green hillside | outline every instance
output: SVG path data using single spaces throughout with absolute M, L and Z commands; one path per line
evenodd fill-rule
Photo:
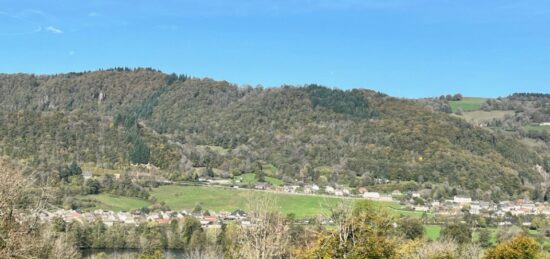
M 0 109 L 0 153 L 48 170 L 56 170 L 60 164 L 76 161 L 92 168 L 123 169 L 137 163 L 154 165 L 159 168 L 159 173 L 172 180 L 187 180 L 202 176 L 230 177 L 263 171 L 276 184 L 301 182 L 321 184 L 338 184 L 351 187 L 374 186 L 381 178 L 392 182 L 411 181 L 414 190 L 426 189 L 435 197 L 451 197 L 457 193 L 468 194 L 475 198 L 522 197 L 535 192 L 542 179 L 533 166 L 542 163 L 544 153 L 537 153 L 510 135 L 478 128 L 457 117 L 431 110 L 415 101 L 395 98 L 366 89 L 340 90 L 314 85 L 300 87 L 288 86 L 267 89 L 236 86 L 227 82 L 164 74 L 151 69 L 122 69 L 43 76 L 21 74 L 0 76 Z M 481 98 L 467 98 L 456 104 L 468 110 L 481 103 Z

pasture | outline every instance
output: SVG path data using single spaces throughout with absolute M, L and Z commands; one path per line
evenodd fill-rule
M 274 209 L 279 211 L 284 214 L 288 214 L 293 213 L 297 218 L 312 217 L 320 215 L 328 215 L 331 208 L 334 208 L 339 202 L 349 202 L 351 203 L 362 198 L 349 198 L 319 195 L 308 195 L 300 194 L 278 193 L 245 189 L 237 189 L 220 187 L 204 186 L 189 186 L 167 185 L 152 189 L 151 196 L 156 198 L 157 202 L 163 202 L 173 210 L 192 210 L 195 206 L 199 205 L 204 209 L 216 211 L 232 211 L 239 208 L 246 210 L 249 202 L 259 197 L 266 196 L 272 196 L 275 204 Z M 119 211 L 128 211 L 151 205 L 151 202 L 142 199 L 116 196 L 108 194 L 102 194 L 98 195 L 89 195 L 81 197 L 98 201 L 97 207 L 91 209 L 101 209 Z M 407 210 L 397 203 L 393 202 L 371 201 L 374 205 L 387 210 L 391 215 L 398 216 L 408 216 L 418 218 L 422 217 L 422 212 Z
M 529 124 L 524 126 L 524 129 L 528 131 L 543 131 L 550 132 L 550 126 L 545 125 L 543 126 L 536 124 Z
M 453 112 L 455 112 L 460 108 L 464 111 L 471 111 L 478 110 L 481 108 L 481 104 L 485 102 L 488 98 L 470 97 L 464 97 L 462 100 L 458 101 L 449 101 L 449 103 Z
M 142 199 L 119 196 L 108 194 L 100 194 L 96 195 L 89 195 L 78 197 L 80 199 L 88 199 L 93 200 L 97 202 L 98 206 L 91 209 L 98 209 L 109 210 L 118 212 L 119 211 L 128 211 L 150 206 L 151 202 Z
M 426 237 L 430 240 L 436 240 L 440 237 L 441 229 L 442 228 L 441 225 L 424 225 Z
M 463 112 L 462 117 L 467 121 L 471 123 L 478 124 L 484 123 L 486 122 L 490 122 L 495 119 L 499 120 L 503 120 L 507 114 L 511 116 L 515 113 L 512 111 L 470 111 L 468 112 Z
M 257 175 L 254 173 L 246 173 L 241 175 L 234 177 L 234 179 L 239 180 L 243 183 L 245 184 L 252 185 L 256 184 L 258 181 Z M 265 176 L 265 181 L 273 186 L 281 186 L 285 183 L 281 180 L 273 177 L 267 176 Z

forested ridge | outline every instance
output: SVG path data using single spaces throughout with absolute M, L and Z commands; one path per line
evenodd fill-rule
M 158 167 L 172 180 L 188 179 L 200 174 L 225 177 L 259 171 L 266 166 L 273 166 L 272 176 L 288 182 L 304 181 L 322 185 L 339 184 L 355 187 L 368 186 L 376 189 L 375 184 L 388 180 L 399 188 L 399 182 L 414 181 L 413 189 L 428 192 L 431 197 L 443 198 L 462 193 L 486 200 L 513 197 L 546 198 L 545 175 L 550 169 L 544 152 L 536 152 L 512 136 L 477 127 L 461 119 L 442 112 L 434 112 L 416 101 L 396 98 L 365 89 L 341 90 L 312 85 L 270 88 L 239 86 L 223 81 L 193 78 L 181 75 L 168 75 L 152 69 L 115 69 L 54 75 L 0 74 L 0 153 L 43 168 L 70 162 L 89 163 L 105 168 L 123 168 L 132 163 L 149 163 Z M 544 169 L 535 169 L 538 164 Z

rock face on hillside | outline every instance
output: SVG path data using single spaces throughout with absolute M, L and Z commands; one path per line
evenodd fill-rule
M 286 86 L 267 89 L 236 86 L 227 82 L 168 75 L 149 69 L 115 69 L 104 71 L 43 76 L 23 74 L 0 75 L 0 154 L 26 160 L 35 167 L 74 161 L 92 163 L 102 167 L 118 167 L 136 163 L 150 163 L 163 169 L 170 178 L 181 179 L 199 174 L 228 176 L 249 172 L 263 172 L 286 181 L 315 182 L 319 184 L 345 184 L 353 187 L 370 186 L 386 178 L 391 183 L 374 188 L 423 189 L 435 197 L 449 197 L 456 194 L 467 194 L 480 199 L 531 195 L 544 198 L 546 190 L 540 188 L 543 177 L 535 169 L 535 165 L 542 164 L 546 154 L 538 153 L 513 138 L 472 126 L 459 118 L 444 113 L 431 111 L 414 101 L 394 98 L 368 90 L 336 90 L 314 85 L 299 87 Z

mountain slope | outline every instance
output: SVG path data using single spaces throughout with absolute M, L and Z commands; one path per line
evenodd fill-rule
M 111 70 L 50 76 L 19 75 L 0 75 L 0 103 L 0 150 L 3 154 L 26 160 L 35 165 L 62 163 L 73 160 L 92 163 L 102 167 L 123 167 L 131 162 L 151 163 L 164 169 L 171 177 L 180 179 L 204 173 L 228 177 L 247 172 L 265 171 L 288 182 L 300 181 L 324 184 L 342 184 L 354 187 L 365 186 L 374 189 L 386 188 L 408 188 L 398 182 L 415 181 L 414 188 L 434 197 L 449 197 L 458 193 L 469 194 L 475 198 L 490 199 L 514 196 L 532 196 L 543 200 L 547 191 L 543 184 L 546 172 L 536 169 L 536 165 L 542 165 L 545 154 L 535 152 L 514 138 L 472 126 L 463 120 L 444 113 L 431 111 L 415 101 L 394 98 L 367 90 L 334 90 L 314 85 L 299 87 L 286 86 L 271 89 L 241 88 L 224 81 L 188 78 L 184 76 L 166 75 L 151 69 L 115 69 Z M 391 184 L 376 184 L 387 179 Z

